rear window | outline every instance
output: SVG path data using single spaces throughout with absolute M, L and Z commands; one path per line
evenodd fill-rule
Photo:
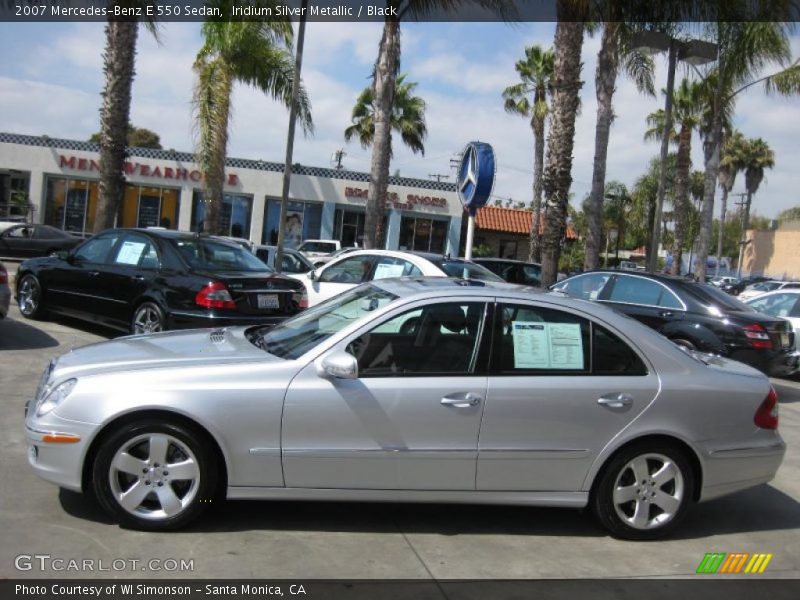
M 237 245 L 219 242 L 208 239 L 197 238 L 195 239 L 171 239 L 170 241 L 184 260 L 193 269 L 212 271 L 230 271 L 271 272 L 270 268 L 250 252 Z
M 696 284 L 688 283 L 684 286 L 685 291 L 690 294 L 703 303 L 715 306 L 721 309 L 745 312 L 756 312 L 754 309 L 736 298 L 713 286 L 707 284 L 697 283 Z
M 317 252 L 332 253 L 337 250 L 336 244 L 332 242 L 316 241 L 308 241 L 301 244 L 298 250 L 302 252 Z
M 463 278 L 486 281 L 502 281 L 504 280 L 483 266 L 470 262 L 444 259 L 438 260 L 431 260 L 431 262 L 444 272 L 448 277 Z

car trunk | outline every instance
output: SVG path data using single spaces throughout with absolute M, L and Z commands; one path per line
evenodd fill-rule
M 770 340 L 774 349 L 786 349 L 794 346 L 794 333 L 791 324 L 785 320 L 771 317 L 762 313 L 728 310 L 727 314 L 735 319 L 739 323 L 744 326 L 755 324 L 759 325 L 767 331 Z
M 199 275 L 208 276 L 210 280 L 219 281 L 226 286 L 234 302 L 238 313 L 257 316 L 277 314 L 293 314 L 299 309 L 296 305 L 297 299 L 292 296 L 303 292 L 303 284 L 297 280 L 277 274 L 241 272 L 198 272 Z

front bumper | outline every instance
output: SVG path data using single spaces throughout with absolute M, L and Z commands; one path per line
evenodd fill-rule
M 29 464 L 36 475 L 61 487 L 78 492 L 82 491 L 82 466 L 91 440 L 100 425 L 63 419 L 52 413 L 50 413 L 41 418 L 27 418 L 25 424 L 25 434 L 27 442 L 27 456 Z

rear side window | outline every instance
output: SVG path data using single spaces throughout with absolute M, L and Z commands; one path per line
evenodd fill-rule
M 593 375 L 646 375 L 648 371 L 643 362 L 630 346 L 617 336 L 600 325 L 592 323 L 593 333 Z

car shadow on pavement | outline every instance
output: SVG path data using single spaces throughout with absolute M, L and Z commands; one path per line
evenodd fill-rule
M 59 342 L 44 331 L 20 321 L 14 319 L 7 318 L 0 320 L 0 351 L 5 350 L 24 350 L 45 348 L 58 346 Z
M 76 518 L 104 524 L 113 525 L 114 521 L 107 515 L 98 502 L 94 495 L 90 493 L 84 494 L 65 489 L 66 488 L 59 488 L 59 502 L 66 513 Z

